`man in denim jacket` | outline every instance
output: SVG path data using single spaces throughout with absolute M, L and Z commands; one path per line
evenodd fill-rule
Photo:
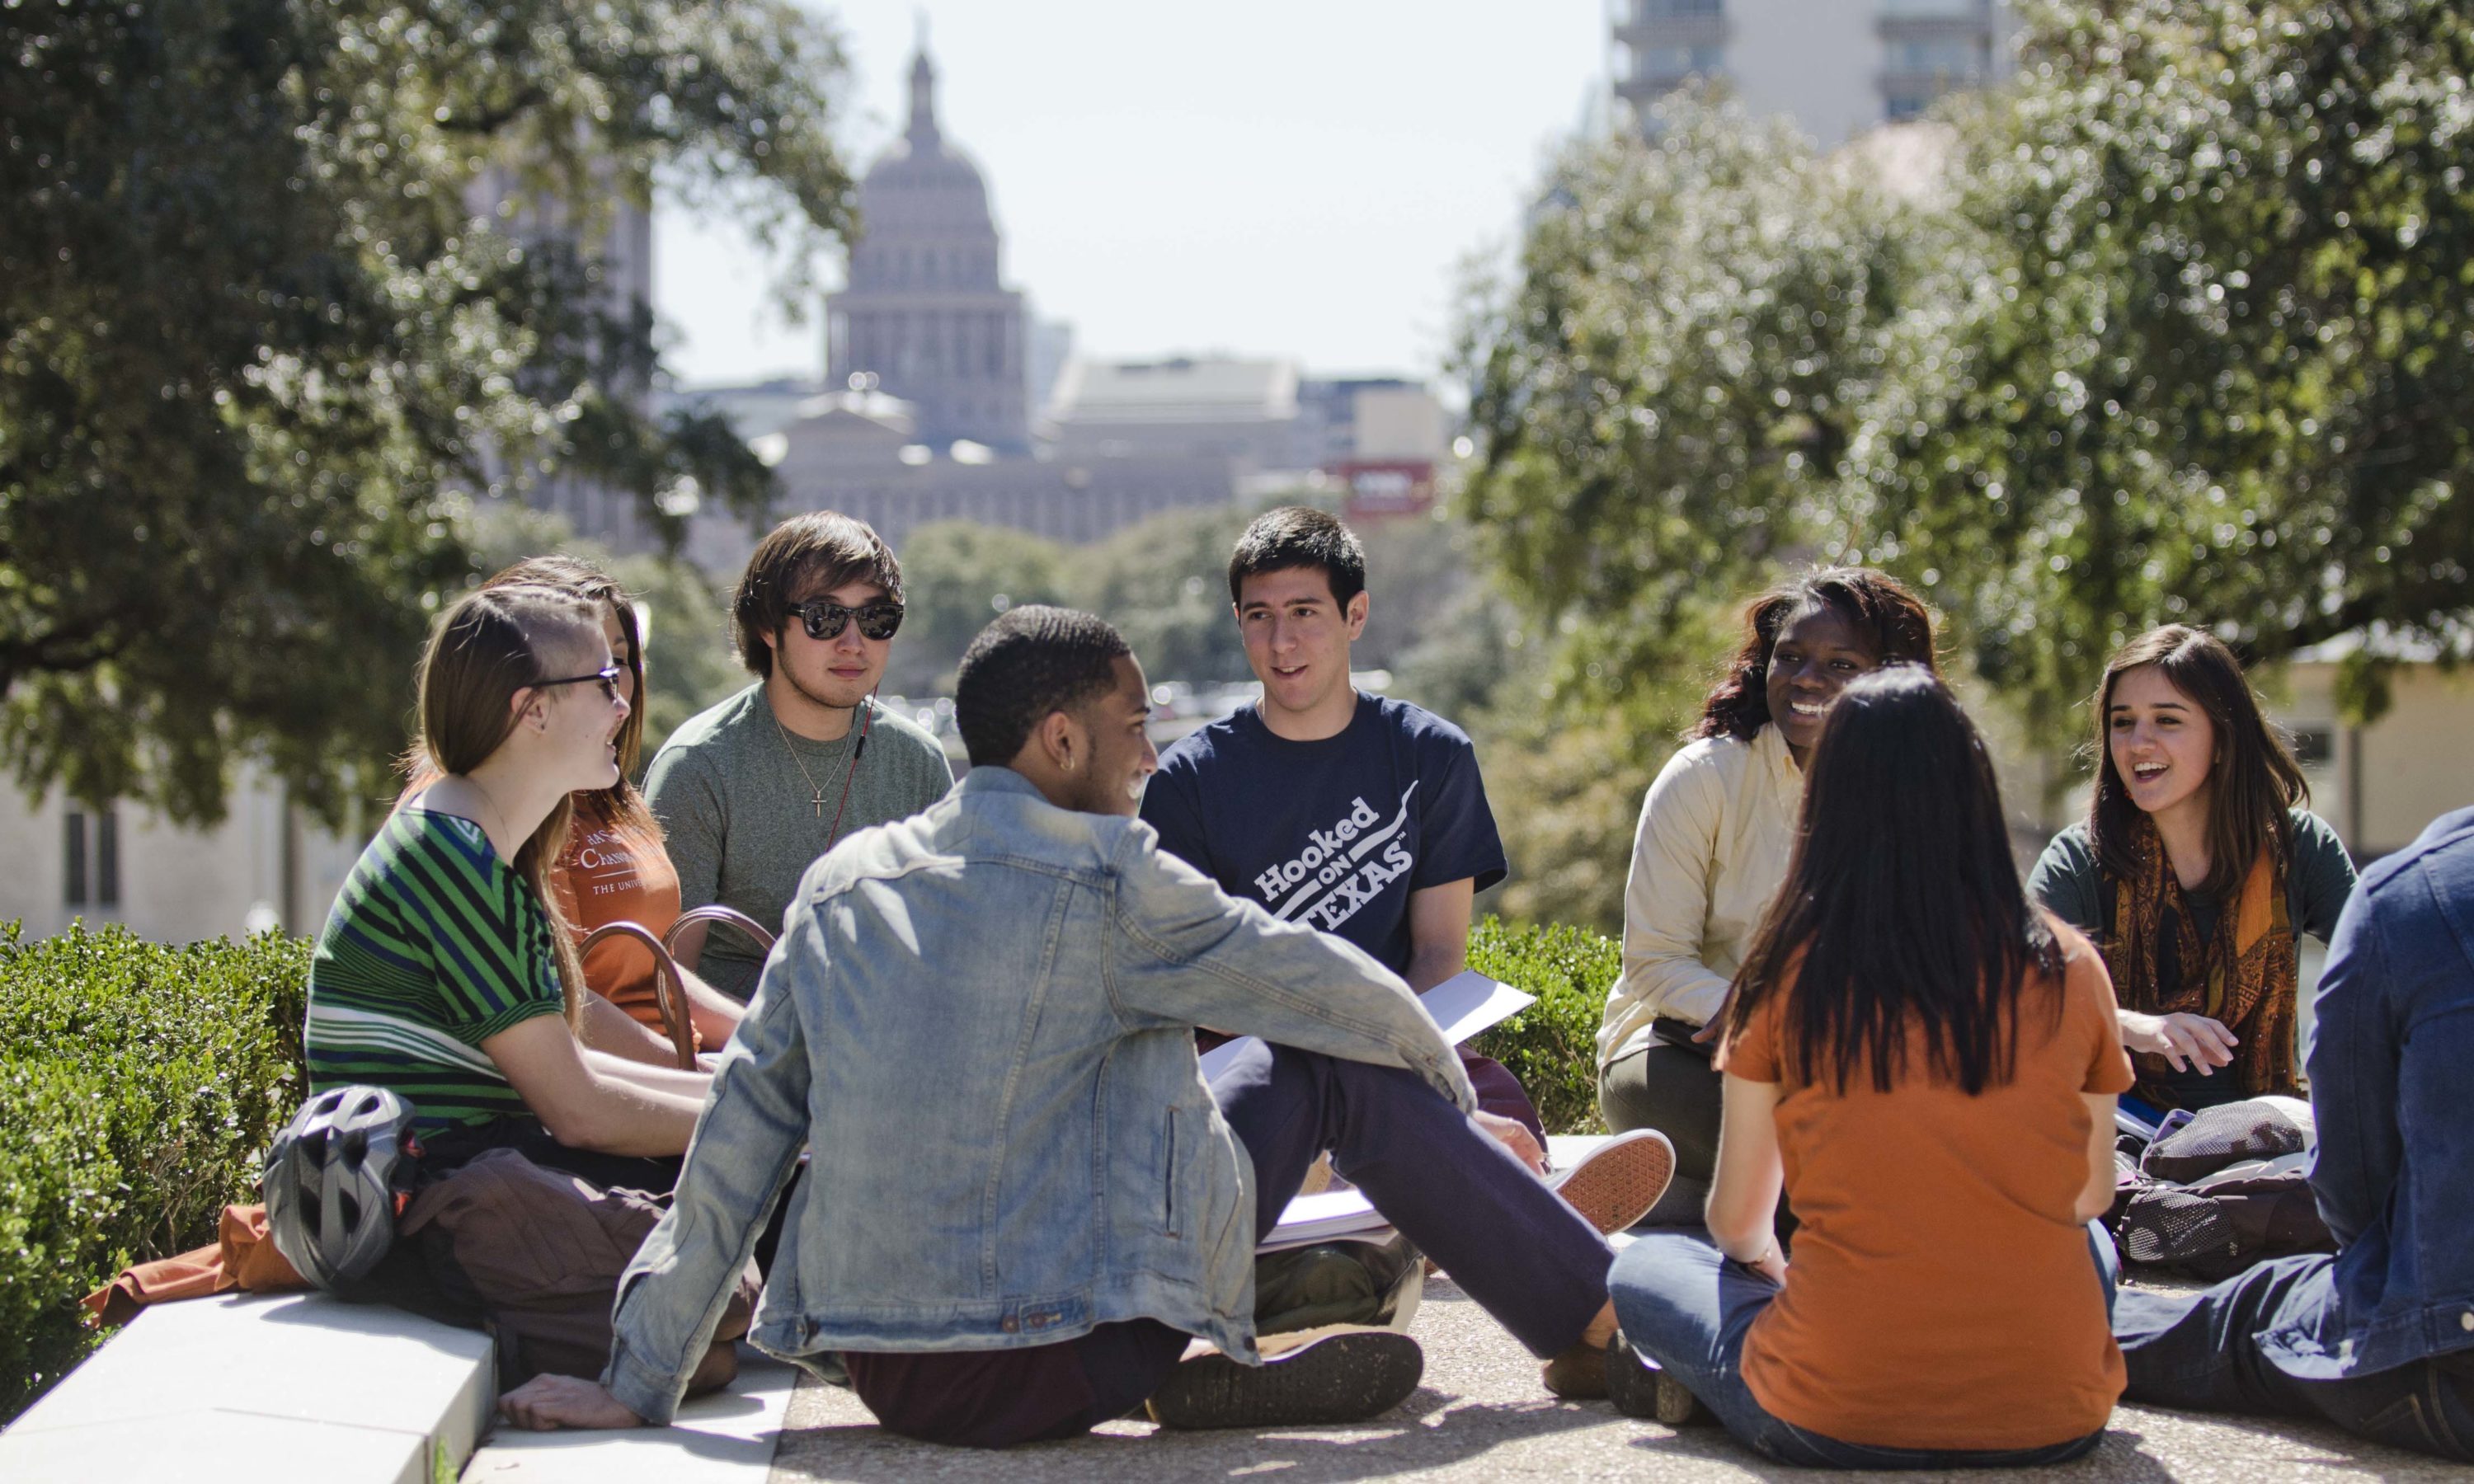
M 948 798 L 919 816 L 858 834 L 809 870 L 749 1011 L 717 1069 L 675 1200 L 620 1281 L 613 1358 L 599 1384 L 544 1376 L 501 1401 L 520 1424 L 606 1426 L 668 1421 L 731 1287 L 805 1147 L 813 1164 L 796 1187 L 752 1337 L 764 1350 L 847 1379 L 890 1431 L 982 1447 L 1074 1435 L 1142 1405 L 1174 1426 L 1355 1420 L 1403 1400 L 1419 1373 L 1415 1343 L 1395 1332 L 1344 1334 L 1261 1366 L 1251 1331 L 1253 1250 L 1323 1149 L 1392 1220 L 1578 1394 L 1613 1328 L 1604 1239 L 1510 1154 L 1479 1114 L 1456 1057 L 1399 979 L 1351 945 L 1230 899 L 1133 819 L 1154 755 L 1144 675 L 1115 630 L 1086 614 L 1020 607 L 983 631 L 962 661 L 956 708 L 975 767 Z M 1267 1041 L 1206 1087 L 1193 1048 L 1198 1025 Z M 1221 1353 L 1179 1364 L 1190 1335 L 1209 1339 Z
M 2128 1399 L 2192 1409 L 2314 1415 L 2383 1443 L 2474 1463 L 2474 1120 L 2465 1113 L 2463 1085 L 2474 1061 L 2474 808 L 2438 818 L 2413 846 L 2368 870 L 2338 923 L 2317 994 L 2308 1070 L 2318 1141 L 2311 1180 L 2320 1212 L 2341 1247 L 2338 1254 L 2291 1257 L 2261 1264 L 2197 1296 L 2122 1292 L 2114 1326 L 2128 1367 Z

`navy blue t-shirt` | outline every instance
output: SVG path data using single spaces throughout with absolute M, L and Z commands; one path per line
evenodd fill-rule
M 1140 816 L 1158 831 L 1161 848 L 1197 867 L 1233 897 L 1260 903 L 1276 916 L 1338 934 L 1399 973 L 1412 956 L 1407 907 L 1412 891 L 1470 877 L 1481 891 L 1504 877 L 1505 858 L 1469 739 L 1457 727 L 1411 704 L 1360 693 L 1351 725 L 1331 738 L 1296 742 L 1273 734 L 1251 706 L 1192 733 L 1169 748 L 1145 795 Z

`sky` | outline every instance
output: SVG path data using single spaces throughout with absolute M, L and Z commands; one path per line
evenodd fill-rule
M 1004 243 L 1005 281 L 1029 293 L 1036 316 L 1072 323 L 1078 354 L 1128 358 L 1201 351 L 1296 357 L 1314 372 L 1437 371 L 1446 351 L 1463 264 L 1512 244 L 1520 208 L 1551 151 L 1579 128 L 1607 76 L 1605 0 L 1541 0 L 1518 6 L 1454 0 L 1259 0 L 1245 6 L 1165 4 L 1157 0 L 939 0 L 933 5 L 847 0 L 814 8 L 841 30 L 851 65 L 839 140 L 861 171 L 900 132 L 916 24 L 926 14 L 944 136 L 975 159 L 988 181 Z M 775 266 L 726 220 L 701 219 L 664 200 L 655 217 L 655 306 L 671 327 L 670 370 L 691 387 L 821 372 L 821 328 L 788 325 L 767 291 Z

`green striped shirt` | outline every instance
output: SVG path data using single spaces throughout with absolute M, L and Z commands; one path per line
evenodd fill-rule
M 458 817 L 407 807 L 393 814 L 358 859 L 334 903 L 313 955 L 304 1038 L 312 1094 L 353 1083 L 388 1087 L 416 1105 L 419 1129 L 433 1133 L 525 1111 L 522 1099 L 479 1046 L 484 1040 L 537 1016 L 561 1014 L 563 1004 L 548 922 L 530 887 L 497 855 L 479 826 Z

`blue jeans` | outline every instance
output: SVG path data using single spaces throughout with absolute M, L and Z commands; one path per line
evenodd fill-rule
M 2430 1357 L 2392 1369 L 2327 1380 L 2288 1376 L 2263 1352 L 2256 1337 L 2319 1306 L 2333 1280 L 2334 1256 L 2309 1253 L 2267 1261 L 2197 1294 L 2127 1293 L 2116 1312 L 2114 1329 L 2128 1369 L 2128 1399 L 2172 1408 L 2317 1418 L 2375 1442 L 2463 1462 L 2474 1462 L 2474 1351 Z
M 1771 1460 L 1791 1467 L 1909 1470 L 2050 1465 L 2079 1457 L 2095 1448 L 2102 1431 L 2033 1449 L 1945 1450 L 1880 1448 L 1839 1440 L 1797 1426 L 1764 1409 L 1742 1378 L 1740 1363 L 1746 1333 L 1783 1287 L 1758 1272 L 1727 1258 L 1703 1236 L 1684 1232 L 1651 1232 L 1619 1253 L 1610 1281 L 1624 1335 L 1644 1359 L 1669 1373 L 1711 1411 L 1736 1440 Z M 2118 1267 L 2110 1241 L 2096 1230 L 2090 1244 L 2110 1299 Z

